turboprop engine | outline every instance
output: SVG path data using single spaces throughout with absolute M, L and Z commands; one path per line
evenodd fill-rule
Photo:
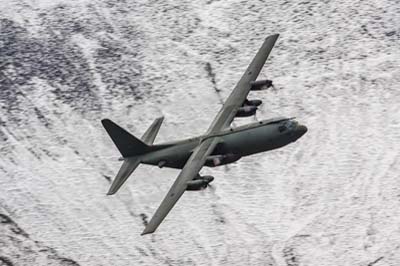
M 235 115 L 237 117 L 247 117 L 252 116 L 256 113 L 257 109 L 257 106 L 250 105 L 246 105 L 239 108 Z
M 187 183 L 187 187 L 186 190 L 192 191 L 196 191 L 205 189 L 209 184 L 211 182 L 215 179 L 214 178 L 213 176 L 201 176 L 199 175 Z
M 252 100 L 250 100 L 246 99 L 243 104 L 242 106 L 255 106 L 257 107 L 261 105 L 262 103 L 262 101 L 258 99 Z
M 251 84 L 251 90 L 253 91 L 264 90 L 268 89 L 268 88 L 273 86 L 272 80 L 256 80 L 258 81 L 253 81 L 249 84 Z
M 241 157 L 240 155 L 234 154 L 228 154 L 224 155 L 212 155 L 208 157 L 205 163 L 206 166 L 213 167 L 217 166 L 222 165 L 228 164 L 236 161 L 240 159 Z

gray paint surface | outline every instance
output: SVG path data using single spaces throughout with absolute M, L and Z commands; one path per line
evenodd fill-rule
M 182 169 L 172 186 L 141 235 L 153 233 L 158 227 L 188 187 L 190 181 L 196 178 L 201 178 L 198 173 L 205 164 L 209 164 L 206 160 L 222 160 L 214 156 L 229 156 L 233 158 L 225 163 L 232 163 L 245 156 L 278 148 L 286 145 L 296 140 L 306 133 L 307 128 L 290 119 L 283 119 L 270 122 L 263 121 L 236 129 L 227 129 L 238 112 L 239 108 L 243 106 L 252 87 L 271 51 L 279 35 L 275 34 L 267 37 L 243 75 L 222 107 L 211 124 L 205 135 L 191 139 L 186 140 L 170 145 L 160 145 L 148 146 L 108 119 L 102 119 L 103 125 L 122 154 L 126 158 L 108 193 L 113 194 L 120 188 L 140 162 L 156 165 Z M 142 138 L 146 143 L 153 142 L 162 122 L 163 117 L 155 120 Z M 221 164 L 215 161 L 214 166 Z M 209 159 L 210 154 L 215 157 Z

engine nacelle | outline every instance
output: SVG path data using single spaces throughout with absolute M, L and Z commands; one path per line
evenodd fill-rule
M 256 80 L 258 81 L 254 81 L 250 82 L 251 86 L 251 90 L 253 91 L 264 90 L 268 89 L 268 88 L 273 86 L 272 80 Z
M 255 106 L 257 107 L 261 105 L 262 103 L 262 101 L 257 99 L 255 100 L 250 100 L 246 99 L 242 106 Z
M 255 114 L 257 110 L 257 106 L 249 105 L 244 106 L 240 107 L 236 113 L 235 117 L 247 117 L 251 116 Z
M 227 154 L 225 155 L 215 155 L 209 156 L 206 160 L 205 165 L 210 167 L 214 167 L 231 163 L 236 161 L 240 159 L 241 157 L 240 155 L 234 154 Z
M 200 176 L 198 175 L 197 177 L 187 183 L 187 187 L 186 190 L 192 191 L 196 191 L 205 189 L 208 185 L 208 184 L 214 180 L 214 177 L 212 176 Z
M 195 191 L 202 190 L 206 188 L 208 184 L 206 181 L 200 180 L 192 180 L 187 183 L 187 187 L 186 190 L 191 191 Z

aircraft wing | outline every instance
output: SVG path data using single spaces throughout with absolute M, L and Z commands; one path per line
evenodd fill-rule
M 267 37 L 251 63 L 217 115 L 206 133 L 207 137 L 203 139 L 201 143 L 196 147 L 172 186 L 159 207 L 142 233 L 142 235 L 146 234 L 153 233 L 164 219 L 185 191 L 187 187 L 187 183 L 193 179 L 199 172 L 203 166 L 207 158 L 213 151 L 215 147 L 219 142 L 218 137 L 212 136 L 230 125 L 235 116 L 236 112 L 240 108 L 247 97 L 251 87 L 250 82 L 255 81 L 258 76 L 274 45 L 279 35 L 275 34 Z
M 210 135 L 218 133 L 223 129 L 229 126 L 234 118 L 237 111 L 242 105 L 246 99 L 249 92 L 251 88 L 251 82 L 256 80 L 270 53 L 276 41 L 280 34 L 274 34 L 266 38 L 263 44 L 252 61 L 232 92 L 217 115 L 206 133 Z
M 187 187 L 187 182 L 191 181 L 198 173 L 203 166 L 207 158 L 207 156 L 211 154 L 215 147 L 218 143 L 218 138 L 208 138 L 202 142 L 199 146 L 197 146 L 188 160 L 172 186 L 159 207 L 142 233 L 142 235 L 146 234 L 153 233 L 164 219 L 185 191 Z

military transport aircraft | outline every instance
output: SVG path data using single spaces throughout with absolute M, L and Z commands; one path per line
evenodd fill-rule
M 143 231 L 142 235 L 154 232 L 186 190 L 204 190 L 215 177 L 209 176 L 200 176 L 199 172 L 203 166 L 213 167 L 232 163 L 244 156 L 279 148 L 295 141 L 307 132 L 306 126 L 300 124 L 292 118 L 275 118 L 233 128 L 229 126 L 235 117 L 246 117 L 254 115 L 262 100 L 248 100 L 247 96 L 250 91 L 264 90 L 272 86 L 272 80 L 256 80 L 279 35 L 275 34 L 267 37 L 251 63 L 204 135 L 175 142 L 153 145 L 154 141 L 164 117 L 157 118 L 140 139 L 135 137 L 108 119 L 103 119 L 102 124 L 119 150 L 122 155 L 123 163 L 109 190 L 108 195 L 114 194 L 127 179 L 140 163 L 164 167 L 182 169 L 175 181 L 152 218 Z

